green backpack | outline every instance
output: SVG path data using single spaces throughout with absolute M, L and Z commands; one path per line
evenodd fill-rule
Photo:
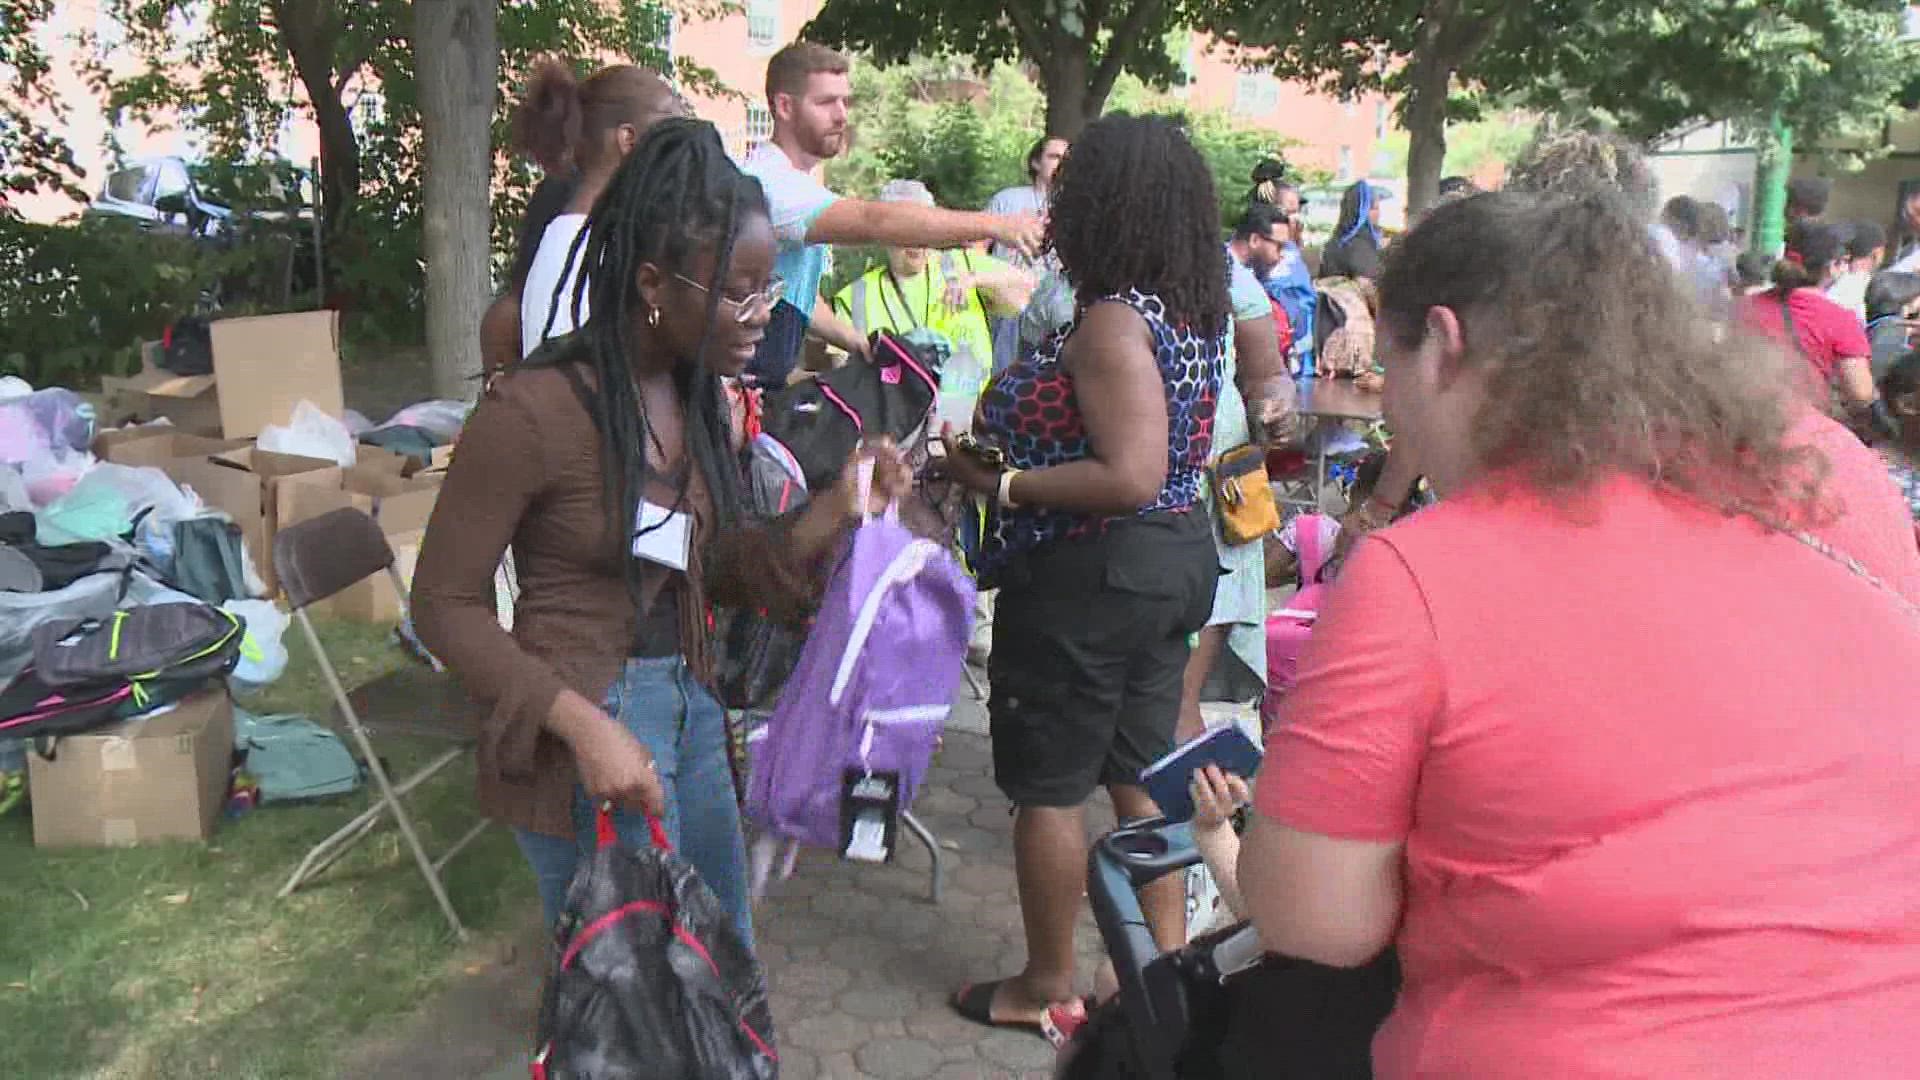
M 336 733 L 300 715 L 257 716 L 243 711 L 235 711 L 235 747 L 246 755 L 243 769 L 257 781 L 262 804 L 315 799 L 347 794 L 357 790 L 362 782 L 362 768 Z

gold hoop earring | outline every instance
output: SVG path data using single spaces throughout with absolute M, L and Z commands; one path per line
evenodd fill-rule
M 650 328 L 654 328 L 658 326 L 660 318 L 660 309 L 657 307 L 650 307 L 647 318 L 647 324 Z

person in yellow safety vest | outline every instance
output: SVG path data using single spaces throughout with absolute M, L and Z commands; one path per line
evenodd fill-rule
M 943 335 L 953 352 L 942 371 L 935 423 L 950 422 L 963 429 L 971 423 L 973 410 L 991 372 L 993 355 L 989 317 L 1014 317 L 1024 308 L 1033 284 L 1028 273 L 970 248 L 932 252 L 924 248 L 889 248 L 886 263 L 857 279 L 834 297 L 834 310 L 853 324 L 863 338 L 880 329 L 901 334 L 919 328 Z M 934 205 L 933 196 L 919 180 L 892 180 L 880 191 L 880 201 Z

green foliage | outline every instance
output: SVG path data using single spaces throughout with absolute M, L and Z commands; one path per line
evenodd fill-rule
M 1638 0 L 1537 0 L 1523 4 L 1486 0 L 1233 0 L 1217 29 L 1259 49 L 1280 77 L 1306 79 L 1335 94 L 1375 89 L 1404 94 L 1401 115 L 1405 121 L 1421 93 L 1449 95 L 1440 107 L 1450 119 L 1489 97 L 1569 118 L 1606 122 L 1644 139 L 1695 119 L 1725 119 L 1749 129 L 1762 127 L 1777 108 L 1792 126 L 1830 138 L 1870 128 L 1887 116 L 1916 57 L 1912 47 L 1897 41 L 1903 4 L 1895 0 L 1780 0 L 1770 3 L 1691 0 L 1651 4 Z M 1468 92 L 1465 99 L 1451 96 L 1456 85 Z
M 1900 90 L 1920 53 L 1898 39 L 1904 3 L 1894 0 L 1787 0 L 1766 4 L 1689 0 L 1683 3 L 1594 5 L 1543 57 L 1528 53 L 1529 43 L 1504 34 L 1494 39 L 1479 73 L 1488 86 L 1518 93 L 1525 104 L 1564 117 L 1592 113 L 1632 135 L 1650 139 L 1696 119 L 1730 120 L 1750 133 L 1764 128 L 1775 110 L 1810 143 L 1871 133 L 1894 114 Z
M 105 12 L 126 26 L 126 43 L 98 56 L 91 75 L 114 119 L 179 113 L 215 159 L 253 163 L 270 155 L 288 118 L 314 119 L 322 135 L 328 300 L 347 312 L 352 333 L 377 340 L 414 341 L 421 337 L 425 272 L 421 257 L 421 137 L 412 40 L 413 11 L 406 0 L 266 0 L 102 0 Z M 494 141 L 503 149 L 525 72 L 542 56 L 576 57 L 583 73 L 608 56 L 663 69 L 667 7 L 644 0 L 504 0 L 498 5 L 499 77 Z M 537 177 L 529 165 L 501 152 L 495 166 L 494 251 L 511 250 L 512 229 Z M 670 65 L 683 86 L 725 92 L 711 71 L 682 57 Z M 728 0 L 674 0 L 673 10 L 687 18 L 711 18 L 737 8 Z M 140 64 L 132 74 L 115 74 L 129 56 Z
M 826 164 L 827 186 L 849 196 L 871 198 L 890 179 L 917 179 L 927 184 L 941 205 L 961 209 L 981 209 L 996 191 L 1027 182 L 1024 159 L 1044 128 L 1045 101 L 1031 79 L 1013 64 L 1000 64 L 984 76 L 985 92 L 975 101 L 932 101 L 937 92 L 965 76 L 949 61 L 917 57 L 895 66 L 855 65 L 853 80 L 859 127 L 852 149 Z M 1221 110 L 1190 110 L 1182 101 L 1125 76 L 1118 81 L 1109 102 L 1116 111 L 1169 115 L 1181 119 L 1214 174 L 1223 228 L 1231 226 L 1244 210 L 1253 166 L 1267 157 L 1282 156 L 1296 142 L 1265 130 L 1241 127 Z M 825 289 L 829 296 L 880 262 L 880 251 L 837 248 Z
M 1005 63 L 1031 63 L 1047 99 L 1044 129 L 1068 136 L 1100 113 L 1123 76 L 1148 87 L 1161 90 L 1183 84 L 1186 76 L 1176 48 L 1187 28 L 1226 21 L 1224 10 L 1247 0 L 1122 0 L 951 0 L 907 10 L 893 0 L 829 0 L 801 32 L 806 38 L 871 55 L 882 64 L 901 64 L 919 56 L 955 58 L 983 72 Z
M 1534 136 L 1534 124 L 1520 122 L 1510 116 L 1450 123 L 1443 175 L 1472 175 L 1489 166 L 1504 167 L 1518 157 Z M 1374 174 L 1385 178 L 1403 173 L 1410 139 L 1405 131 L 1395 130 L 1388 134 L 1375 158 Z
M 0 278 L 9 284 L 0 294 L 0 373 L 19 375 L 36 385 L 87 386 L 100 374 L 122 373 L 137 367 L 137 346 L 179 316 L 193 311 L 203 288 L 236 267 L 235 256 L 219 254 L 185 236 L 144 231 L 128 223 L 109 219 L 84 219 L 76 225 L 41 225 L 0 218 Z
M 1285 150 L 1298 142 L 1268 131 L 1244 127 L 1234 123 L 1226 113 L 1216 110 L 1194 112 L 1180 110 L 1172 114 L 1184 117 L 1193 142 L 1207 162 L 1214 178 L 1223 228 L 1231 228 L 1247 208 L 1253 168 L 1260 162 L 1271 157 L 1285 158 Z
M 1002 66 L 987 76 L 983 103 L 929 100 L 938 89 L 966 81 L 966 72 L 937 61 L 917 59 L 905 64 L 886 67 L 858 64 L 853 77 L 860 127 L 853 149 L 828 164 L 827 177 L 835 190 L 862 197 L 871 197 L 889 179 L 917 179 L 926 183 L 943 206 L 980 209 L 995 191 L 1025 181 L 1024 156 L 1042 129 L 1043 106 L 1037 89 L 1012 66 Z

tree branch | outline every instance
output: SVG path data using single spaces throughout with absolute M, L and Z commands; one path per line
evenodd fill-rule
M 1013 27 L 1022 51 L 1037 64 L 1044 64 L 1051 55 L 1051 50 L 1046 48 L 1046 37 L 1042 32 L 1032 10 L 1017 0 L 1009 0 L 1003 7 Z
M 1111 89 L 1124 69 L 1127 57 L 1132 49 L 1140 47 L 1140 38 L 1147 23 L 1163 9 L 1165 0 L 1135 0 L 1126 15 L 1110 35 L 1108 46 L 1093 74 L 1088 88 L 1093 100 L 1102 100 Z

